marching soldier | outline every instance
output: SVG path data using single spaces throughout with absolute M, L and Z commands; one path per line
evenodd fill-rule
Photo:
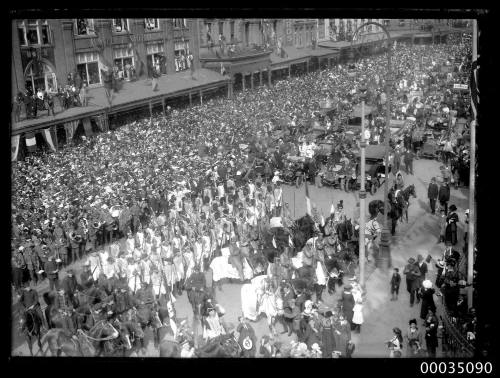
M 45 265 L 45 273 L 47 274 L 49 281 L 49 286 L 51 291 L 55 289 L 58 290 L 59 288 L 59 270 L 56 263 L 53 255 L 48 256 L 48 261 Z
M 25 261 L 26 259 L 27 268 L 28 268 L 31 281 L 32 282 L 36 285 L 38 284 L 38 273 L 40 270 L 40 261 L 38 255 L 35 250 L 33 245 L 31 245 L 28 250 L 28 252 Z

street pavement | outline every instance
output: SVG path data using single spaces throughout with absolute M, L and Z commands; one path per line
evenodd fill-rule
M 390 289 L 389 285 L 392 269 L 387 272 L 381 272 L 370 262 L 366 269 L 366 294 L 363 311 L 365 321 L 361 328 L 361 333 L 351 335 L 356 347 L 353 357 L 388 357 L 388 351 L 384 343 L 392 337 L 392 328 L 398 327 L 405 333 L 409 319 L 416 318 L 421 325 L 419 304 L 409 308 L 409 295 L 406 290 L 405 280 L 403 274 L 398 301 L 390 301 Z M 441 256 L 444 249 L 444 244 L 437 244 L 439 232 L 438 217 L 430 213 L 427 197 L 427 187 L 431 178 L 440 176 L 440 162 L 421 159 L 414 162 L 414 175 L 405 175 L 405 186 L 415 184 L 417 198 L 410 198 L 409 217 L 408 223 L 399 223 L 391 244 L 392 265 L 399 268 L 401 274 L 408 259 L 421 254 L 425 257 L 429 254 L 435 259 Z M 327 217 L 333 200 L 335 206 L 339 200 L 343 200 L 347 216 L 352 217 L 357 200 L 357 193 L 350 193 L 325 187 L 321 188 L 310 186 L 309 191 L 312 204 Z M 221 291 L 216 288 L 216 298 L 226 311 L 224 319 L 227 324 L 237 326 L 237 319 L 241 312 L 241 284 L 224 283 Z M 284 201 L 288 203 L 295 219 L 305 214 L 305 189 L 303 185 L 299 188 L 284 186 Z M 463 228 L 464 212 L 468 205 L 468 189 L 460 188 L 456 190 L 452 187 L 450 204 L 456 204 L 461 224 L 458 235 L 459 243 L 456 249 L 460 250 L 463 237 Z M 192 324 L 192 309 L 188 302 L 186 292 L 175 303 L 178 318 L 187 320 Z M 29 355 L 27 345 L 23 338 L 16 334 L 15 326 L 13 322 L 13 355 Z M 270 334 L 265 315 L 256 322 L 251 322 L 259 342 L 263 335 Z M 324 290 L 322 307 L 334 309 L 342 291 L 337 288 L 335 294 L 330 295 Z M 383 199 L 383 185 L 373 196 L 368 193 L 366 201 L 366 214 L 368 214 L 368 203 L 374 199 Z M 147 348 L 146 356 L 155 357 L 159 354 L 151 341 Z M 279 334 L 277 339 L 286 345 L 297 336 L 289 337 L 285 334 Z M 434 260 L 428 265 L 430 278 L 434 283 L 435 277 Z M 441 299 L 435 295 L 435 300 L 439 314 L 441 310 Z M 47 282 L 41 284 L 39 290 L 46 290 Z M 71 266 L 77 269 L 82 265 L 80 261 Z M 283 331 L 281 324 L 277 324 L 278 333 Z M 38 347 L 34 345 L 34 353 L 38 352 Z M 150 332 L 148 339 L 152 340 Z

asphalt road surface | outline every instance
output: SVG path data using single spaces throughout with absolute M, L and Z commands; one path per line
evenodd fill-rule
M 421 323 L 419 318 L 420 306 L 409 307 L 409 298 L 403 278 L 398 301 L 390 301 L 390 292 L 389 285 L 392 269 L 385 273 L 375 268 L 372 261 L 366 268 L 366 289 L 367 293 L 363 308 L 364 322 L 359 335 L 353 333 L 352 337 L 356 347 L 353 357 L 388 357 L 388 351 L 384 343 L 392 337 L 392 327 L 398 327 L 405 332 L 409 319 L 416 318 Z M 437 243 L 439 232 L 438 219 L 437 215 L 431 215 L 427 197 L 427 187 L 432 177 L 437 177 L 439 181 L 441 163 L 433 160 L 420 159 L 414 162 L 414 175 L 404 175 L 405 185 L 415 184 L 417 199 L 410 198 L 409 217 L 408 223 L 399 223 L 391 244 L 392 267 L 398 267 L 402 271 L 408 259 L 420 253 L 425 257 L 429 254 L 436 260 L 442 253 L 445 245 Z M 339 200 L 343 200 L 345 213 L 351 218 L 357 201 L 357 193 L 350 193 L 325 187 L 321 188 L 310 186 L 309 191 L 312 203 L 328 217 L 332 201 L 336 205 Z M 216 298 L 226 311 L 224 319 L 227 324 L 237 325 L 237 319 L 241 312 L 241 284 L 226 283 L 222 287 L 222 291 L 216 290 Z M 291 186 L 284 186 L 284 201 L 288 203 L 295 219 L 305 214 L 305 189 L 303 185 L 297 189 Z M 460 244 L 463 240 L 464 212 L 468 205 L 468 188 L 460 188 L 456 190 L 452 187 L 450 204 L 457 205 L 460 222 L 458 239 Z M 16 325 L 17 319 L 13 319 L 12 355 L 28 356 L 29 352 L 26 341 L 18 333 Z M 191 325 L 193 315 L 185 292 L 175 303 L 178 319 L 187 318 Z M 252 323 L 259 342 L 262 336 L 270 333 L 265 315 L 256 322 Z M 330 295 L 324 290 L 322 307 L 334 308 L 342 290 L 336 290 L 336 294 Z M 145 356 L 158 357 L 160 352 L 153 347 L 151 331 L 147 331 L 148 346 Z M 366 201 L 366 214 L 368 214 L 368 203 L 374 199 L 383 199 L 383 185 L 373 196 L 368 193 Z M 286 345 L 297 336 L 289 337 L 285 334 L 280 334 L 282 327 L 280 323 L 277 327 L 279 341 Z M 434 283 L 435 277 L 434 262 L 429 265 L 429 277 Z M 441 308 L 441 299 L 435 295 L 435 301 L 438 307 L 438 315 Z M 34 344 L 33 349 L 35 355 L 40 356 L 38 346 Z M 48 285 L 45 281 L 39 288 L 43 292 Z M 71 267 L 79 269 L 81 262 L 77 262 Z M 390 183 L 394 177 L 390 175 Z M 45 355 L 50 356 L 50 351 Z

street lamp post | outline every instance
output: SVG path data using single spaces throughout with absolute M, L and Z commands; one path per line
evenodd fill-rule
M 366 261 L 365 252 L 365 200 L 366 196 L 365 183 L 365 150 L 366 146 L 365 133 L 365 98 L 366 88 L 363 84 L 359 89 L 362 101 L 361 106 L 361 139 L 360 143 L 361 155 L 361 186 L 359 194 L 360 204 L 360 216 L 359 223 L 360 227 L 359 238 L 359 262 L 360 284 L 364 288 L 365 274 L 365 259 Z
M 387 38 L 388 49 L 387 53 L 388 57 L 387 63 L 386 90 L 386 134 L 384 139 L 385 149 L 385 169 L 384 192 L 384 222 L 381 236 L 379 252 L 376 259 L 376 267 L 386 272 L 391 265 L 390 246 L 390 232 L 388 226 L 388 215 L 389 209 L 388 196 L 389 186 L 388 188 L 389 173 L 388 169 L 389 151 L 390 130 L 391 110 L 390 112 L 391 96 L 391 90 L 393 82 L 391 60 L 391 51 L 390 34 L 384 26 L 377 22 L 370 21 L 364 23 L 356 29 L 353 35 L 355 36 L 360 29 L 370 24 L 377 26 L 386 34 Z M 364 211 L 360 204 L 360 214 Z M 351 41 L 351 48 L 352 50 L 353 41 Z M 365 230 L 360 230 L 360 236 L 363 231 Z

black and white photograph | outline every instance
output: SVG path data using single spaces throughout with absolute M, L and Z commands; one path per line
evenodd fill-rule
M 89 9 L 72 19 L 55 11 L 11 12 L 11 162 L 10 215 L 11 357 L 228 358 L 422 358 L 427 359 L 488 357 L 487 341 L 477 344 L 479 327 L 487 327 L 477 312 L 478 242 L 476 181 L 478 176 L 476 131 L 481 120 L 478 41 L 481 28 L 473 13 L 441 13 L 442 19 L 413 13 L 413 18 L 350 18 L 332 8 L 320 13 L 328 18 L 266 18 L 266 12 L 207 19 L 186 10 L 184 18 L 130 18 L 135 13 L 94 13 Z M 149 12 L 145 9 L 134 16 L 168 16 L 168 12 Z M 353 16 L 370 16 L 370 12 L 360 11 Z

